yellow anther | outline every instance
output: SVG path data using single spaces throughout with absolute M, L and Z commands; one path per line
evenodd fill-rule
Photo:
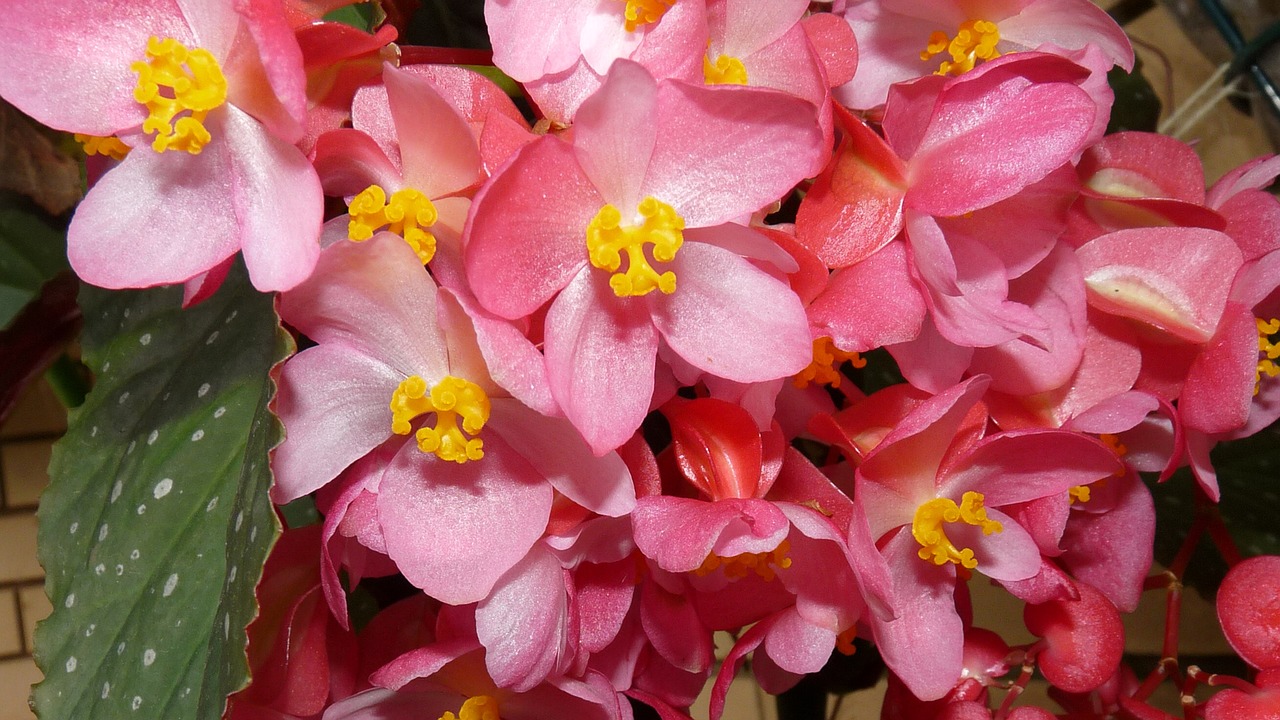
M 671 206 L 652 197 L 647 197 L 638 204 L 639 225 L 623 225 L 620 212 L 611 204 L 605 204 L 587 226 L 586 240 L 591 266 L 614 273 L 608 282 L 617 297 L 632 297 L 646 295 L 656 289 L 666 294 L 674 293 L 676 286 L 675 272 L 669 271 L 659 274 L 650 264 L 644 253 L 644 244 L 652 244 L 652 258 L 658 262 L 671 262 L 683 241 L 684 222 Z M 629 264 L 624 272 L 618 272 L 622 262 L 621 253 L 625 249 Z
M 1079 486 L 1074 486 L 1069 489 L 1069 503 L 1074 504 L 1077 502 L 1083 503 L 1088 502 L 1091 498 L 1091 491 L 1089 485 L 1081 485 Z
M 1260 391 L 1263 373 L 1270 377 L 1275 377 L 1280 374 L 1280 366 L 1275 361 L 1280 355 L 1280 345 L 1276 341 L 1275 335 L 1280 332 L 1280 320 L 1274 318 L 1266 321 L 1256 317 L 1256 323 L 1258 331 L 1258 340 L 1259 360 L 1257 364 L 1255 383 L 1253 394 L 1257 395 Z
M 625 23 L 625 29 L 629 32 L 633 32 L 640 26 L 658 22 L 676 0 L 626 0 L 626 7 L 624 11 Z
M 424 452 L 434 454 L 442 460 L 462 463 L 483 458 L 483 440 L 476 437 L 489 418 L 490 402 L 484 391 L 474 383 L 452 376 L 446 376 L 428 391 L 425 380 L 415 375 L 403 380 L 394 393 L 390 402 L 392 414 L 392 430 L 395 434 L 406 435 L 412 431 L 411 422 L 418 417 L 432 412 L 436 413 L 435 427 L 421 427 L 415 434 L 418 446 Z
M 477 695 L 466 700 L 456 715 L 452 712 L 446 711 L 440 716 L 438 720 L 500 720 L 498 703 L 495 698 L 485 695 Z
M 147 41 L 146 60 L 132 63 L 130 68 L 140 76 L 133 97 L 150 111 L 150 115 L 142 124 L 143 133 L 156 133 L 152 146 L 158 152 L 174 149 L 197 155 L 212 137 L 203 124 L 208 112 L 222 105 L 227 98 L 227 84 L 217 61 L 209 51 L 199 48 L 191 49 L 171 38 L 161 39 L 153 36 Z
M 393 193 L 389 202 L 383 189 L 376 185 L 371 185 L 354 198 L 348 206 L 350 217 L 348 228 L 349 238 L 354 241 L 363 241 L 371 238 L 374 233 L 384 227 L 405 239 L 424 265 L 430 262 L 434 256 L 436 248 L 436 238 L 423 228 L 432 226 L 438 219 L 438 213 L 433 203 L 422 193 L 414 189 L 406 188 Z
M 788 556 L 790 545 L 788 540 L 783 540 L 774 550 L 760 553 L 744 553 L 726 558 L 713 553 L 709 554 L 700 567 L 695 570 L 696 575 L 705 576 L 721 568 L 726 578 L 733 580 L 741 579 L 753 573 L 768 582 L 776 578 L 776 569 L 785 569 L 791 567 L 791 560 Z
M 101 137 L 76 133 L 73 138 L 82 145 L 86 156 L 101 155 L 117 160 L 122 160 L 132 149 L 115 136 Z
M 836 347 L 830 337 L 822 337 L 812 341 L 813 359 L 808 366 L 792 378 L 793 384 L 798 389 L 806 388 L 810 383 L 814 383 L 839 387 L 843 376 L 839 371 L 839 366 L 848 360 L 856 368 L 863 368 L 868 363 L 856 352 L 846 352 Z
M 956 547 L 945 533 L 944 523 L 962 523 L 980 527 L 985 535 L 1003 531 L 1001 523 L 988 519 L 983 502 L 985 497 L 980 493 L 971 491 L 964 493 L 960 506 L 948 498 L 937 498 L 921 504 L 916 510 L 912 527 L 913 536 L 922 547 L 918 552 L 920 558 L 941 565 L 951 562 L 968 569 L 975 569 L 978 563 L 972 549 Z
M 999 30 L 995 23 L 983 20 L 969 20 L 960 25 L 954 37 L 949 37 L 941 31 L 936 31 L 931 34 L 925 49 L 918 55 L 922 61 L 927 61 L 936 56 L 946 52 L 952 59 L 942 61 L 935 75 L 960 75 L 974 68 L 978 60 L 990 60 L 1001 56 L 996 47 L 1000 40 Z
M 747 85 L 748 79 L 746 68 L 740 59 L 726 55 L 720 55 L 713 64 L 708 56 L 704 56 L 704 74 L 705 84 L 711 85 L 720 84 L 726 84 Z

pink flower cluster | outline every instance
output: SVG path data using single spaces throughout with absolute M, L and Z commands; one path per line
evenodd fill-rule
M 84 135 L 87 149 L 110 155 L 70 227 L 70 261 L 84 280 L 111 288 L 186 283 L 190 302 L 214 290 L 239 250 L 258 289 L 279 292 L 280 317 L 315 343 L 282 365 L 275 408 L 288 434 L 273 456 L 277 503 L 314 494 L 325 523 L 286 544 L 307 578 L 282 581 L 289 604 L 255 640 L 289 659 L 233 703 L 233 717 L 412 718 L 631 718 L 633 700 L 680 719 L 708 681 L 717 719 L 731 679 L 747 656 L 763 688 L 780 693 L 860 638 L 874 642 L 889 668 L 893 718 L 989 717 L 987 689 L 1025 660 L 1063 692 L 1085 695 L 1117 681 L 1123 637 L 1118 613 L 1134 610 L 1151 562 L 1155 511 L 1139 470 L 1167 474 L 1188 463 L 1208 498 L 1220 496 L 1208 451 L 1217 441 L 1247 436 L 1280 417 L 1280 203 L 1263 191 L 1280 172 L 1280 159 L 1258 159 L 1208 187 L 1192 149 L 1158 134 L 1104 134 L 1112 102 L 1106 71 L 1134 63 L 1125 34 L 1088 0 L 849 0 L 812 13 L 808 0 L 488 0 L 485 7 L 496 66 L 522 85 L 540 120 L 532 126 L 494 83 L 460 66 L 397 64 L 390 30 L 373 35 L 312 19 L 318 2 L 47 2 L 35 13 L 0 15 L 0 94 L 44 123 Z M 968 588 L 976 572 L 1022 601 L 1036 645 L 1016 648 L 972 622 Z M 418 592 L 352 633 L 346 600 L 363 579 L 401 574 Z M 885 348 L 906 381 L 864 396 L 851 382 L 869 352 Z M 733 632 L 737 640 L 715 675 L 714 632 Z M 1008 718 L 1047 717 L 1028 707 Z

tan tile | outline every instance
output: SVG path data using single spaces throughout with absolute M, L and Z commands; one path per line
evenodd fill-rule
M 25 507 L 34 507 L 38 502 L 41 493 L 48 484 L 48 475 L 47 470 L 52 449 L 52 442 L 45 440 L 33 440 L 29 441 L 13 441 L 0 445 L 0 473 L 3 477 L 4 489 L 4 497 L 8 508 Z
M 0 582 L 11 582 L 43 578 L 43 571 L 36 558 L 36 543 L 37 523 L 34 513 L 30 514 L 18 514 L 0 517 L 0 543 L 5 548 L 0 553 Z
M 41 680 L 42 676 L 35 664 L 34 660 L 25 658 L 0 662 L 0 720 L 33 720 L 34 716 L 27 703 L 31 686 Z
M 776 709 L 773 697 L 764 692 L 755 681 L 754 677 L 748 673 L 739 673 L 732 682 L 726 697 L 723 720 L 776 720 Z M 714 680 L 714 673 L 691 708 L 691 716 L 695 718 L 708 717 L 710 695 Z
M 34 646 L 33 634 L 36 624 L 47 617 L 51 613 L 52 607 L 45 592 L 42 584 L 38 584 L 19 588 L 18 593 L 22 616 L 23 636 L 26 649 L 29 653 Z
M 64 432 L 66 428 L 66 410 L 57 399 L 52 390 L 43 379 L 39 379 L 26 389 L 3 427 L 0 427 L 0 438 Z
M 848 694 L 840 698 L 833 697 L 828 700 L 828 717 L 832 717 L 836 720 L 856 720 L 879 717 L 887 687 L 886 679 L 881 679 L 876 685 L 868 689 Z
M 0 590 L 0 656 L 20 654 L 22 650 L 21 631 L 17 607 L 17 597 L 14 589 Z

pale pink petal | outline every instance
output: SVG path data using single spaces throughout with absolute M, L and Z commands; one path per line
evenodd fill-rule
M 476 634 L 485 649 L 485 665 L 497 686 L 523 693 L 539 684 L 550 674 L 564 673 L 572 648 L 568 646 L 567 627 L 569 611 L 565 572 L 554 555 L 543 546 L 535 545 L 526 557 L 514 566 L 497 582 L 491 594 L 480 602 L 476 609 Z
M 450 302 L 458 304 L 468 317 L 481 358 L 479 365 L 498 386 L 524 404 L 544 415 L 552 416 L 560 414 L 552 397 L 542 354 L 528 339 L 517 325 L 505 319 L 496 317 L 479 306 L 474 299 L 462 293 L 445 290 L 442 295 L 450 297 Z
M 552 489 L 525 460 L 494 433 L 484 433 L 484 458 L 460 464 L 441 460 L 419 450 L 415 443 L 407 443 L 382 477 L 378 495 L 378 507 L 389 555 L 410 582 L 444 603 L 453 604 L 476 602 L 487 596 L 498 579 L 525 556 L 544 531 L 552 503 Z
M 489 427 L 502 436 L 513 449 L 523 455 L 554 488 L 570 499 L 595 513 L 615 517 L 629 513 L 635 505 L 635 490 L 629 470 L 616 453 L 596 457 L 576 429 L 564 419 L 546 417 L 514 400 L 494 399 Z
M 292 144 L 302 139 L 308 106 L 307 79 L 304 69 L 302 51 L 280 3 L 272 0 L 241 0 L 234 6 L 243 21 L 235 43 L 231 46 L 224 70 L 228 79 L 228 101 L 255 118 L 280 140 Z
M 1073 576 L 1101 591 L 1122 612 L 1132 612 L 1137 606 L 1143 590 L 1143 582 L 1151 568 L 1156 517 L 1151 492 L 1131 472 L 1122 478 L 1110 479 L 1105 487 L 1096 488 L 1094 493 L 1104 493 L 1116 497 L 1114 506 L 1101 513 L 1084 512 L 1074 513 L 1063 536 L 1064 553 L 1060 560 Z
M 276 502 L 285 503 L 307 494 L 326 484 L 349 465 L 391 436 L 391 414 L 387 405 L 393 392 L 403 377 L 386 365 L 343 343 L 331 343 L 307 349 L 284 364 L 279 382 L 275 411 L 285 425 L 286 440 L 275 452 L 272 463 L 276 481 L 272 494 Z
M 535 80 L 545 75 L 560 72 L 573 64 L 580 55 L 579 43 L 581 28 L 588 14 L 597 5 L 597 0 L 556 0 L 539 3 L 516 2 L 511 0 L 496 0 L 484 3 L 485 19 L 494 52 L 494 64 L 520 83 Z
M 624 6 L 609 0 L 598 0 L 593 11 L 586 17 L 581 27 L 580 50 L 584 59 L 594 72 L 604 74 L 608 72 L 615 61 L 629 58 L 635 50 L 646 38 L 653 25 L 643 25 L 632 31 L 627 31 L 625 25 Z M 663 18 L 657 22 L 661 24 L 665 19 L 665 12 Z
M 233 107 L 227 107 L 226 131 L 232 174 L 222 180 L 228 188 L 236 218 L 239 222 L 239 240 L 252 283 L 261 291 L 282 291 L 292 289 L 310 275 L 320 254 L 319 239 L 324 210 L 323 194 L 316 172 L 300 151 L 266 131 L 262 125 Z
M 353 128 L 367 134 L 374 140 L 398 171 L 402 169 L 402 161 L 394 118 L 391 112 L 386 86 L 381 83 L 363 85 L 356 91 L 352 100 L 350 115 Z
M 412 249 L 398 236 L 382 232 L 364 243 L 341 242 L 325 249 L 312 279 L 280 297 L 281 317 L 321 344 L 338 341 L 360 348 L 362 352 L 379 359 L 399 373 L 401 379 L 416 374 L 433 384 L 447 373 L 448 361 L 445 340 L 436 321 L 436 288 Z
M 687 242 L 678 252 L 671 266 L 677 276 L 677 289 L 672 295 L 650 294 L 648 303 L 653 313 L 653 322 L 671 348 L 692 365 L 716 376 L 740 382 L 756 382 L 792 375 L 804 368 L 812 359 L 812 347 L 807 320 L 798 298 L 788 287 L 745 260 L 715 246 Z M 770 343 L 743 342 L 748 337 L 769 337 Z
M 779 199 L 808 173 L 824 151 L 814 106 L 802 100 L 773 91 L 737 86 L 702 87 L 670 81 L 659 84 L 657 108 L 657 142 L 640 195 L 652 196 L 673 206 L 689 227 L 715 225 L 755 211 Z
M 794 607 L 782 612 L 765 637 L 764 648 L 770 659 L 785 671 L 802 675 L 820 671 L 830 657 L 836 643 L 836 631 L 830 628 L 816 625 L 802 618 Z
M 478 145 L 467 123 L 449 103 L 426 80 L 386 65 L 382 76 L 399 143 L 405 183 L 432 199 L 457 192 L 474 184 L 480 179 L 480 157 Z
M 1009 42 L 1031 49 L 1047 42 L 1071 50 L 1078 50 L 1090 45 L 1098 46 L 1114 63 L 1127 71 L 1133 70 L 1134 51 L 1124 31 L 1109 15 L 1096 5 L 1085 0 L 1039 0 L 1027 4 L 1018 14 L 1001 20 L 998 24 L 1002 43 Z
M 930 7 L 931 17 L 924 19 L 886 13 L 878 3 L 866 2 L 851 5 L 844 16 L 857 38 L 859 54 L 857 70 L 851 81 L 834 90 L 835 98 L 844 105 L 855 110 L 869 109 L 885 103 L 889 89 L 893 84 L 919 77 L 936 69 L 920 61 L 919 54 L 927 44 L 930 34 L 941 27 L 956 27 L 967 19 L 961 10 L 950 3 L 935 3 Z
M 708 671 L 714 659 L 714 647 L 711 633 L 700 621 L 690 594 L 670 592 L 656 582 L 642 583 L 639 600 L 642 626 L 651 646 L 658 656 L 675 667 L 688 672 L 701 674 Z
M 713 551 L 725 558 L 747 552 L 770 552 L 786 537 L 790 524 L 786 517 L 773 503 L 752 499 L 731 499 L 712 502 L 683 498 L 660 496 L 640 499 L 632 515 L 636 545 L 647 556 L 668 572 L 689 572 L 698 568 Z
M 658 333 L 648 316 L 647 306 L 633 298 L 617 298 L 610 290 L 601 271 L 587 267 L 560 293 L 547 314 L 544 333 L 548 379 L 557 402 L 597 455 L 601 455 L 625 443 L 640 425 L 649 408 L 653 393 Z
M 722 0 L 708 3 L 708 24 L 713 42 L 719 39 L 718 53 L 740 58 L 758 51 L 776 40 L 797 24 L 808 8 L 808 4 L 802 0 L 785 0 L 769 3 L 761 3 L 750 0 Z
M 0 20 L 0 95 L 43 124 L 65 131 L 107 136 L 139 126 L 149 113 L 132 97 L 139 78 L 130 65 L 145 60 L 145 49 L 149 36 L 171 37 L 188 46 L 196 45 L 191 29 L 174 1 L 141 4 L 119 1 L 80 3 L 46 3 L 8 12 Z
M 1002 531 L 985 534 L 981 528 L 964 523 L 948 524 L 945 531 L 957 548 L 972 548 L 978 562 L 977 571 L 995 580 L 1023 580 L 1035 576 L 1040 567 L 1041 561 L 1040 551 L 1030 534 L 1013 519 L 996 509 L 987 507 L 987 515 L 990 520 L 1001 523 Z
M 926 317 L 914 339 L 885 347 L 897 362 L 904 377 L 911 385 L 932 393 L 939 393 L 959 382 L 970 364 L 974 352 L 973 348 L 959 346 L 949 341 L 940 334 L 932 318 Z
M 68 229 L 68 258 L 77 275 L 88 283 L 113 289 L 179 283 L 216 266 L 238 251 L 241 237 L 236 214 L 236 190 L 231 180 L 238 172 L 233 150 L 224 136 L 217 136 L 198 156 L 180 152 L 156 153 L 141 147 L 100 179 L 79 205 Z M 215 121 L 226 109 L 211 114 L 209 124 L 220 131 L 225 123 Z M 272 188 L 267 200 L 279 200 L 279 188 Z
M 578 166 L 571 146 L 556 138 L 547 137 L 522 148 L 507 166 L 491 179 L 475 198 L 466 232 L 464 254 L 468 277 L 480 303 L 493 313 L 511 319 L 527 316 L 554 296 L 587 264 L 586 227 L 606 202 Z
M 597 188 L 604 200 L 618 208 L 625 219 L 631 215 L 642 198 L 640 187 L 657 139 L 656 110 L 657 84 L 642 66 L 627 60 L 618 60 L 609 71 L 601 88 L 583 103 L 575 116 L 573 141 L 575 156 L 583 172 Z

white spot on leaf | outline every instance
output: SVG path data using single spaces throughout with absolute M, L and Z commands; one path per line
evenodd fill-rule
M 77 658 L 72 656 L 67 659 L 65 666 L 66 672 L 70 673 L 75 671 L 78 663 Z
M 206 512 L 210 512 L 216 508 L 218 503 L 218 497 L 216 496 L 209 500 L 206 506 Z
M 150 333 L 144 333 L 139 339 L 140 344 L 144 346 L 148 345 L 151 341 L 152 337 Z
M 146 504 L 140 504 L 135 511 L 139 515 L 143 515 L 146 511 Z
M 118 404 L 122 404 L 126 402 L 131 394 L 127 391 L 124 391 L 119 395 L 118 400 Z
M 79 526 L 79 522 L 73 522 L 69 527 L 70 534 L 74 535 L 77 531 Z
M 109 528 L 108 524 L 104 523 L 104 524 L 100 526 L 98 533 L 98 540 L 99 542 L 103 541 L 107 537 Z
M 157 499 L 163 498 L 171 492 L 173 485 L 173 480 L 170 478 L 164 478 L 155 485 L 153 489 L 153 496 Z
M 237 575 L 237 566 L 232 566 L 228 574 L 228 583 L 234 583 Z
M 191 436 L 191 441 L 196 442 L 200 440 L 204 437 L 204 433 L 203 429 L 197 429 Z
M 210 389 L 210 385 L 207 383 L 203 383 L 199 388 L 197 392 L 197 397 L 202 398 L 208 393 Z
M 219 331 L 215 330 L 208 337 L 205 342 L 206 345 L 210 345 L 215 342 L 219 335 Z
M 179 577 L 177 573 L 172 573 L 166 580 L 161 594 L 165 597 L 170 596 L 174 591 L 178 583 Z
M 104 682 L 101 693 L 101 698 L 104 699 L 108 698 L 110 691 L 110 687 L 111 687 L 109 682 Z
M 105 572 L 106 568 L 105 564 L 101 563 L 95 566 L 94 570 L 95 574 L 100 576 Z
M 134 696 L 131 702 L 131 709 L 135 711 L 139 709 L 143 701 L 143 699 L 139 696 Z
M 148 437 L 147 442 L 148 445 L 153 445 L 158 438 L 158 430 L 152 430 Z
M 64 602 L 64 607 L 69 609 L 73 607 L 75 603 L 76 598 L 74 593 L 70 593 L 67 597 Z
M 134 549 L 130 554 L 130 559 L 135 560 L 139 559 L 140 555 L 139 549 Z
M 117 501 L 121 494 L 123 486 L 122 480 L 118 480 L 114 483 L 110 498 L 110 502 L 113 503 Z
M 142 658 L 142 662 L 144 666 L 151 666 L 154 662 L 156 658 L 156 652 L 152 648 L 147 648 L 144 652 Z
M 213 414 L 213 418 L 219 418 L 225 414 L 226 410 L 225 406 L 221 406 L 215 410 Z

